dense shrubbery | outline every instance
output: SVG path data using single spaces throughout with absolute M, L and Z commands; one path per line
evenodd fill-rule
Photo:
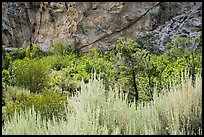
M 12 85 L 12 79 L 11 75 L 10 75 L 8 70 L 4 69 L 2 71 L 2 90 L 4 91 L 8 88 L 6 87 Z
M 71 52 L 70 45 L 69 46 L 67 42 L 60 42 L 62 43 L 57 43 L 53 45 L 53 53 L 59 55 L 63 55 L 68 53 Z
M 51 78 L 50 84 L 49 84 L 52 90 L 56 90 L 64 92 L 68 91 L 68 92 L 72 93 L 79 89 L 81 89 L 80 88 L 79 84 L 82 79 L 86 81 L 88 81 L 90 74 L 94 72 L 95 71 L 98 75 L 100 72 L 100 76 L 104 79 L 104 83 L 107 85 L 113 84 L 115 70 L 113 64 L 113 62 L 106 60 L 105 59 L 105 55 L 99 54 L 95 49 L 91 49 L 87 54 L 80 57 L 77 57 L 77 55 L 72 53 L 69 53 L 65 55 L 53 55 L 41 58 L 39 61 L 46 66 L 53 72 L 50 74 Z
M 34 44 L 30 47 L 28 47 L 24 50 L 26 50 L 26 57 L 30 58 L 31 59 L 37 58 L 37 59 L 41 58 L 45 55 L 47 55 L 37 46 L 39 45 Z
M 53 117 L 54 116 L 59 119 L 64 118 L 65 116 L 65 109 L 64 107 L 67 101 L 67 96 L 63 96 L 59 93 L 54 92 L 49 90 L 45 90 L 40 94 L 38 94 L 30 93 L 30 91 L 26 89 L 18 87 L 8 87 L 7 91 L 5 93 L 5 97 L 6 103 L 4 107 L 3 108 L 3 116 L 4 120 L 7 120 L 7 118 L 12 118 L 15 111 L 18 112 L 20 112 L 20 110 L 27 110 L 33 107 L 34 107 L 35 111 L 36 111 L 41 114 L 41 116 L 45 119 L 52 119 Z
M 22 49 L 11 51 L 10 52 L 3 49 L 1 50 L 3 50 L 2 53 L 3 57 L 2 64 L 2 68 L 5 69 L 9 69 L 11 63 L 15 60 L 20 59 L 24 59 L 22 58 L 26 57 L 26 53 L 25 49 Z
M 38 61 L 33 59 L 24 58 L 23 60 L 18 60 L 14 61 L 13 66 L 13 70 L 14 82 L 16 86 L 20 86 L 26 88 L 27 88 L 32 92 L 41 92 L 48 86 L 49 78 L 48 73 L 49 75 L 49 71 L 48 69 L 45 65 Z
M 2 106 L 6 105 L 5 104 L 5 94 L 4 94 L 7 89 L 7 87 L 12 85 L 12 79 L 11 75 L 10 75 L 8 70 L 4 69 L 2 71 Z
M 117 134 L 131 133 L 128 131 L 135 131 L 135 133 L 148 134 L 152 133 L 171 134 L 178 133 L 173 128 L 171 133 L 161 128 L 166 126 L 164 123 L 149 132 L 140 125 L 139 125 L 126 128 L 128 119 L 118 114 L 115 114 L 114 121 L 111 121 L 113 113 L 125 113 L 127 109 L 126 101 L 138 102 L 130 105 L 134 106 L 140 102 L 153 101 L 155 92 L 162 93 L 172 90 L 172 83 L 174 83 L 174 87 L 182 82 L 182 76 L 189 77 L 183 73 L 187 71 L 195 87 L 196 75 L 202 73 L 202 42 L 198 39 L 194 39 L 179 37 L 164 46 L 166 50 L 158 54 L 161 50 L 153 51 L 151 47 L 154 42 L 147 45 L 146 39 L 138 40 L 136 42 L 132 40 L 119 39 L 115 48 L 105 54 L 94 49 L 89 50 L 86 54 L 80 54 L 78 47 L 74 48 L 65 42 L 55 44 L 53 51 L 45 55 L 35 43 L 30 50 L 29 46 L 22 53 L 18 51 L 7 53 L 4 59 L 4 68 L 2 72 L 3 95 L 4 115 L 4 119 L 8 119 L 7 115 L 12 116 L 16 108 L 17 113 L 22 110 L 29 109 L 34 105 L 35 111 L 39 111 L 42 117 L 48 120 L 56 116 L 58 121 L 65 116 L 65 110 L 64 105 L 66 98 L 80 93 L 82 98 L 79 100 L 84 100 L 86 105 L 90 105 L 89 110 L 79 102 L 81 108 L 83 113 L 88 116 L 89 111 L 101 110 L 94 115 L 90 115 L 88 125 L 91 123 L 92 131 L 82 123 L 87 120 L 87 117 L 82 117 L 77 109 L 72 107 L 68 115 L 74 119 L 67 118 L 71 121 L 75 120 L 75 123 L 80 122 L 84 127 L 79 128 L 74 125 L 73 133 L 78 130 L 82 133 Z M 126 99 L 121 106 L 121 110 L 116 106 L 121 104 L 114 104 L 107 106 L 106 101 L 96 100 L 94 98 L 98 99 L 96 92 L 89 94 L 80 83 L 83 82 L 90 84 L 90 78 L 93 71 L 99 76 L 103 85 L 101 90 L 104 90 L 108 96 L 110 95 L 114 96 L 119 91 L 126 94 Z M 93 90 L 101 88 L 101 84 L 96 84 Z M 92 103 L 87 104 L 86 100 L 93 97 Z M 168 117 L 160 118 L 164 121 L 172 121 Z M 29 91 L 15 87 L 9 86 L 20 86 L 28 89 Z M 90 118 L 92 116 L 95 118 L 98 116 L 99 123 Z M 114 109 L 115 106 L 117 109 L 109 113 L 105 111 L 109 109 Z M 147 109 L 141 107 L 141 114 L 143 110 L 146 116 Z M 99 129 L 92 127 L 97 125 L 101 128 Z M 178 134 L 185 133 L 179 129 Z M 99 102 L 104 107 L 97 106 Z M 131 116 L 136 113 L 131 110 Z M 151 121 L 153 125 L 158 123 L 154 121 Z M 68 135 L 73 131 L 67 131 Z M 119 98 L 116 102 L 121 102 Z M 117 87 L 117 90 L 111 90 Z M 54 132 L 49 130 L 50 134 Z M 152 128 L 151 125 L 147 129 Z M 135 129 L 131 129 L 135 126 Z M 181 129 L 185 131 L 187 129 Z M 104 121 L 99 120 L 104 119 Z
M 51 121 L 41 120 L 41 113 L 35 114 L 38 112 L 34 110 L 25 111 L 21 111 L 20 116 L 17 112 L 10 121 L 5 122 L 3 129 L 3 134 L 62 134 L 66 135 L 73 134 L 81 134 L 85 135 L 90 134 L 120 134 L 124 135 L 128 134 L 141 135 L 166 135 L 181 134 L 185 135 L 194 134 L 192 135 L 202 134 L 202 88 L 201 90 L 202 81 L 201 77 L 197 75 L 194 88 L 190 79 L 183 79 L 181 84 L 177 89 L 174 85 L 170 87 L 170 92 L 165 93 L 165 88 L 163 94 L 155 95 L 153 101 L 143 104 L 127 103 L 127 97 L 121 94 L 118 94 L 118 89 L 116 88 L 106 91 L 102 81 L 95 79 L 90 79 L 86 85 L 83 81 L 81 84 L 81 92 L 69 99 L 66 108 L 66 116 L 67 120 L 58 120 Z
M 119 57 L 114 64 L 118 64 L 119 68 L 118 70 L 120 74 L 118 79 L 122 81 L 118 83 L 120 84 L 124 90 L 135 93 L 138 92 L 139 96 L 139 100 L 152 100 L 153 90 L 157 84 L 157 90 L 161 90 L 163 88 L 169 87 L 171 82 L 174 81 L 178 83 L 180 82 L 181 76 L 184 73 L 185 69 L 188 71 L 192 78 L 192 81 L 195 77 L 195 73 L 201 73 L 202 55 L 201 56 L 202 51 L 202 47 L 200 45 L 196 45 L 193 43 L 199 43 L 199 39 L 194 39 L 179 37 L 174 40 L 165 46 L 168 47 L 168 51 L 160 55 L 155 54 L 150 52 L 146 50 L 142 50 L 138 47 L 142 46 L 131 40 L 124 41 L 123 38 L 119 40 L 116 48 L 118 52 Z
M 41 62 L 50 69 L 58 71 L 64 69 L 62 68 L 66 68 L 68 66 L 72 65 L 77 59 L 75 54 L 71 53 L 64 55 L 52 55 L 45 57 L 41 58 L 40 61 Z

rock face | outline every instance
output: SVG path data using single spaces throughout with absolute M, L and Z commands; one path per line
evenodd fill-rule
M 6 47 L 17 47 L 17 48 L 30 46 L 32 43 L 36 43 L 45 51 L 49 50 L 52 44 L 66 40 L 72 45 L 75 46 L 79 45 L 84 52 L 91 47 L 96 47 L 102 50 L 108 50 L 112 48 L 119 37 L 135 38 L 142 32 L 151 31 L 160 37 L 160 45 L 173 38 L 178 35 L 185 35 L 187 34 L 191 36 L 198 35 L 198 31 L 202 29 L 202 2 L 2 2 L 2 44 Z
M 149 45 L 149 50 L 157 54 L 162 53 L 162 50 L 166 50 L 165 49 L 164 45 L 168 42 L 169 42 L 179 36 L 183 37 L 194 38 L 201 38 L 202 36 L 202 3 L 194 3 L 191 7 L 182 14 L 178 15 L 174 17 L 169 21 L 155 29 L 151 31 L 146 32 L 142 32 L 137 36 L 136 41 L 141 43 L 144 45 Z M 142 43 L 140 39 L 146 39 L 146 41 Z M 189 45 L 189 48 L 192 48 L 190 47 L 198 44 L 196 44 L 192 45 Z
M 161 46 L 178 36 L 196 38 L 194 37 L 199 37 L 201 36 L 202 26 L 202 3 L 196 3 L 190 8 L 192 9 L 188 10 L 182 14 L 174 17 L 166 24 L 164 26 L 159 28 L 154 31 L 153 30 L 154 35 L 159 36 L 159 45 Z

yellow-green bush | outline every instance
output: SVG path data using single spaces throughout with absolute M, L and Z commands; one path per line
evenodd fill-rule
M 61 69 L 68 67 L 66 66 L 71 66 L 77 59 L 75 54 L 71 53 L 64 55 L 52 55 L 41 58 L 42 59 L 38 60 L 50 69 L 59 71 L 57 70 L 63 70 Z
M 40 92 L 48 86 L 49 78 L 48 73 L 49 75 L 49 69 L 42 63 L 36 60 L 26 58 L 22 60 L 16 60 L 13 64 L 13 69 L 14 81 L 16 86 L 20 86 L 26 88 L 27 88 L 32 92 Z
M 52 119 L 54 115 L 55 116 L 59 119 L 63 118 L 65 115 L 65 107 L 64 107 L 67 101 L 67 96 L 63 96 L 59 93 L 58 93 L 48 90 L 43 91 L 42 94 L 30 93 L 30 91 L 26 89 L 18 87 L 8 87 L 8 89 L 5 93 L 6 102 L 6 106 L 3 109 L 3 116 L 4 120 L 7 120 L 8 118 L 12 118 L 15 111 L 18 112 L 20 112 L 20 110 L 27 110 L 33 107 L 34 106 L 35 111 L 39 112 L 44 119 Z
M 26 57 L 33 59 L 35 58 L 39 58 L 43 57 L 46 53 L 45 53 L 41 50 L 37 44 L 33 44 L 31 47 L 27 47 L 25 50 Z
M 53 44 L 53 51 L 52 52 L 57 55 L 64 55 L 71 52 L 74 53 L 78 54 L 80 49 L 79 50 L 79 45 L 75 44 L 71 45 L 67 42 L 69 41 L 65 41 L 64 39 L 64 41 L 57 43 Z

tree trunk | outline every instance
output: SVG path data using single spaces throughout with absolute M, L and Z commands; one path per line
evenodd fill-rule
M 151 77 L 150 64 L 150 62 L 151 60 L 149 55 L 147 67 L 149 68 L 147 68 L 148 72 L 148 76 L 149 88 L 152 88 Z
M 194 54 L 192 52 L 192 62 L 191 71 L 192 81 L 192 85 L 195 86 L 195 65 L 194 58 Z
M 133 75 L 132 73 L 133 79 L 133 85 L 135 93 L 135 100 L 138 101 L 138 91 L 136 81 L 136 75 L 134 69 L 133 71 Z

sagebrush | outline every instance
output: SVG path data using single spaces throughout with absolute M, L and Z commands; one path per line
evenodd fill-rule
M 200 75 L 196 75 L 195 85 L 193 87 L 191 79 L 183 79 L 180 86 L 176 86 L 172 83 L 170 92 L 167 90 L 162 91 L 163 94 L 158 94 L 158 96 L 154 90 L 154 97 L 152 102 L 136 104 L 136 102 L 128 103 L 127 100 L 127 96 L 117 92 L 120 90 L 116 87 L 107 91 L 106 91 L 101 79 L 91 78 L 86 85 L 83 81 L 81 84 L 81 90 L 79 93 L 68 100 L 68 105 L 66 105 L 66 120 L 41 120 L 41 115 L 37 114 L 34 108 L 24 112 L 14 114 L 14 118 L 6 122 L 2 128 L 3 134 L 64 134 L 68 135 L 71 134 L 80 134 L 84 135 L 91 134 L 120 134 L 143 135 L 161 135 L 182 134 L 186 135 L 191 134 L 202 134 L 202 79 Z

